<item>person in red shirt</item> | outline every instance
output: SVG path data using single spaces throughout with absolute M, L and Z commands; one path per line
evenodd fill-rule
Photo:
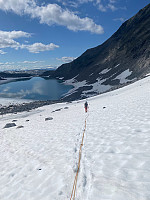
M 87 100 L 84 105 L 85 111 L 86 113 L 88 109 L 88 105 Z

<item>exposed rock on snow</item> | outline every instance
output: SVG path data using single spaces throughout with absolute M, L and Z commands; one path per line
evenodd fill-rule
M 54 119 L 51 117 L 47 117 L 49 118 L 45 118 L 45 121 L 52 120 Z
M 12 120 L 12 122 L 17 122 L 17 120 Z
M 16 126 L 16 124 L 14 123 L 7 123 L 4 127 L 4 128 L 8 128 Z
M 70 109 L 68 107 L 64 107 L 64 109 Z
M 25 127 L 21 125 L 21 126 L 16 127 L 19 129 L 19 128 L 23 128 Z
M 52 113 L 55 112 L 61 111 L 63 109 L 61 108 L 59 109 L 55 109 L 57 110 L 52 111 Z

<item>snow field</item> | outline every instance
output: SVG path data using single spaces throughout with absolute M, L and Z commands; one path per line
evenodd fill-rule
M 0 173 L 0 200 L 58 200 L 70 199 L 74 179 L 77 168 L 79 151 L 79 147 L 81 142 L 85 119 L 89 115 L 87 119 L 87 125 L 82 152 L 81 165 L 77 185 L 77 189 L 76 200 L 150 200 L 150 113 L 150 76 L 135 83 L 120 89 L 98 96 L 88 99 L 89 105 L 89 110 L 88 114 L 84 114 L 84 101 L 51 105 L 42 107 L 30 112 L 26 112 L 16 115 L 10 114 L 0 118 L 0 164 L 1 168 Z M 18 128 L 14 127 L 6 129 L 3 129 L 6 123 L 10 123 L 15 118 L 17 127 L 21 125 L 25 128 Z M 53 117 L 53 120 L 45 121 L 45 117 Z M 54 110 L 62 108 L 59 112 Z M 68 109 L 63 108 L 68 107 Z

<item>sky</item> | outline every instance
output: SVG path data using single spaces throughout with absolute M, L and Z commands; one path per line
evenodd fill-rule
M 11 70 L 20 70 L 43 69 L 47 68 L 54 69 L 65 63 L 70 62 L 78 57 L 88 49 L 100 45 L 110 37 L 121 25 L 125 21 L 134 16 L 137 12 L 148 4 L 150 0 L 75 0 L 77 1 L 69 0 L 0 0 L 0 20 L 1 18 L 0 27 L 0 71 Z

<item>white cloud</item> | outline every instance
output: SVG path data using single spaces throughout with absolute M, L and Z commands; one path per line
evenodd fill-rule
M 17 63 L 30 64 L 42 63 L 46 61 L 24 61 L 23 62 L 19 62 Z
M 109 2 L 113 4 L 114 3 L 116 3 L 116 0 L 109 0 Z
M 95 0 L 78 0 L 79 3 L 82 4 L 92 2 Z
M 0 54 L 4 55 L 4 54 L 8 53 L 3 51 L 1 50 L 0 50 Z
M 7 62 L 3 64 L 7 65 L 11 65 L 15 63 L 13 62 Z
M 13 40 L 21 37 L 30 37 L 31 35 L 31 34 L 21 31 L 0 31 L 0 48 L 9 48 L 7 47 L 18 49 L 20 45 L 17 41 Z
M 101 12 L 105 12 L 109 10 L 110 10 L 114 11 L 118 9 L 114 4 L 117 3 L 118 0 L 77 0 L 76 3 L 76 7 L 82 4 L 92 3 L 92 4 L 98 8 Z M 70 0 L 66 0 L 65 2 L 65 6 L 70 6 L 71 2 Z M 64 5 L 64 1 L 63 0 L 59 0 L 58 2 L 62 2 L 63 6 Z
M 17 14 L 24 14 L 26 11 L 30 6 L 34 7 L 36 5 L 34 1 L 35 0 L 10 0 L 4 1 L 6 0 L 0 0 L 0 9 L 1 9 L 5 11 L 11 11 L 16 13 Z
M 65 63 L 73 61 L 73 60 L 77 58 L 73 57 L 63 57 L 61 58 L 57 58 L 57 60 L 59 60 Z
M 108 4 L 108 8 L 109 8 L 113 11 L 114 11 L 118 9 L 112 4 Z
M 98 7 L 98 8 L 101 12 L 105 12 L 110 9 L 110 10 L 115 11 L 118 9 L 114 4 L 116 3 L 116 0 L 111 0 L 105 1 L 105 3 L 100 0 L 97 0 L 96 3 L 96 4 Z
M 79 1 L 74 2 L 76 1 L 72 1 L 68 0 L 70 1 L 65 1 L 65 2 L 62 0 L 57 0 L 57 2 L 62 4 L 62 5 L 66 7 L 66 6 L 69 7 L 78 8 L 79 3 L 77 2 Z
M 125 19 L 121 17 L 122 18 L 118 18 L 112 19 L 115 21 L 119 21 L 124 22 L 125 20 Z
M 13 65 L 15 63 L 13 62 L 7 62 L 3 63 L 0 63 L 0 65 Z
M 20 31 L 0 31 L 0 38 L 10 39 L 14 39 L 22 37 L 31 37 L 31 34 L 26 32 Z
M 59 46 L 52 43 L 51 43 L 47 45 L 40 43 L 36 43 L 29 45 L 21 44 L 18 42 L 13 39 L 15 39 L 23 37 L 30 37 L 31 35 L 31 34 L 26 32 L 20 31 L 10 31 L 8 32 L 4 31 L 0 31 L 0 50 L 0 54 L 4 54 L 7 53 L 1 50 L 1 49 L 8 48 L 13 48 L 17 50 L 20 49 L 26 49 L 30 51 L 28 52 L 34 53 L 38 53 L 42 51 L 47 51 L 54 50 L 54 49 L 59 47 Z
M 19 43 L 11 39 L 0 38 L 0 48 L 9 48 L 7 47 L 18 49 L 20 45 Z
M 101 12 L 106 12 L 107 10 L 107 8 L 101 4 L 100 5 L 99 3 L 98 8 Z
M 102 34 L 104 31 L 102 26 L 100 25 L 95 24 L 93 20 L 92 19 L 87 17 L 83 18 L 81 18 L 72 12 L 68 10 L 63 8 L 56 4 L 49 4 L 45 6 L 38 6 L 35 2 L 34 0 L 16 0 L 18 1 L 13 0 L 9 0 L 5 1 L 6 0 L 0 0 L 0 9 L 4 10 L 5 11 L 11 11 L 17 14 L 24 15 L 22 14 L 27 14 L 31 16 L 33 18 L 38 18 L 40 21 L 40 23 L 44 23 L 50 26 L 54 24 L 55 24 L 67 27 L 69 30 L 76 31 L 87 31 L 98 34 Z
M 59 46 L 52 43 L 51 43 L 47 45 L 40 43 L 35 43 L 31 45 L 22 45 L 21 48 L 23 49 L 27 49 L 30 51 L 28 52 L 34 53 L 38 53 L 44 51 L 48 51 L 56 49 L 54 48 L 59 48 Z

